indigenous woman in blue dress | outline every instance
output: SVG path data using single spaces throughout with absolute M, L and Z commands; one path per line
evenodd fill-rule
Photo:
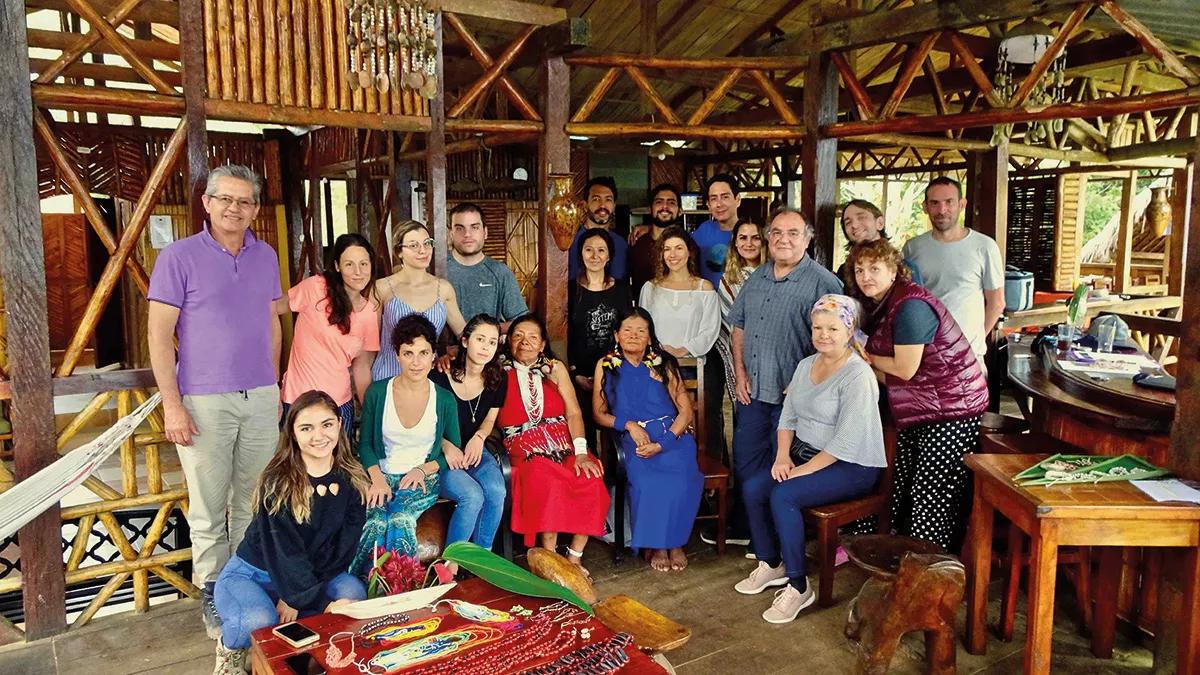
M 632 548 L 650 552 L 650 565 L 657 571 L 683 570 L 688 564 L 683 548 L 690 536 L 701 498 L 703 478 L 697 464 L 697 446 L 691 431 L 693 406 L 673 355 L 663 349 L 655 334 L 653 321 L 646 310 L 635 307 L 622 312 L 615 327 L 616 349 L 597 364 L 594 377 L 593 412 L 597 424 L 620 431 L 631 495 Z

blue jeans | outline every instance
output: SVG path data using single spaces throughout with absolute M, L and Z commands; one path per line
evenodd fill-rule
M 796 582 L 806 577 L 804 509 L 815 506 L 839 502 L 867 494 L 876 484 L 882 471 L 879 467 L 868 467 L 839 460 L 811 474 L 777 482 L 771 477 L 769 468 L 742 479 L 743 496 L 746 504 L 754 549 L 758 560 L 776 566 L 782 557 L 789 580 Z
M 229 649 L 244 649 L 250 646 L 252 633 L 261 628 L 275 626 L 280 622 L 276 607 L 279 597 L 268 572 L 251 565 L 234 554 L 228 561 L 217 580 L 214 595 L 215 606 L 222 623 L 222 643 Z M 366 599 L 366 589 L 362 581 L 350 574 L 342 572 L 325 583 L 324 594 L 319 610 L 303 612 L 299 616 L 307 616 L 320 613 L 328 603 L 338 599 L 361 600 Z
M 486 549 L 491 549 L 503 514 L 506 491 L 503 475 L 495 458 L 485 449 L 478 465 L 465 470 L 449 470 L 442 475 L 440 493 L 442 497 L 455 501 L 456 506 L 448 527 L 446 544 L 468 540 Z
M 339 407 L 338 411 L 343 431 L 353 447 L 354 446 L 355 418 L 355 402 L 353 398 Z M 281 428 L 284 423 L 292 404 L 284 402 L 282 405 L 282 414 L 280 420 Z
M 733 452 L 734 474 L 743 480 L 764 470 L 769 471 L 775 460 L 777 431 L 783 403 L 773 404 L 751 398 L 751 402 L 748 406 L 737 402 L 735 410 L 737 421 L 733 435 Z

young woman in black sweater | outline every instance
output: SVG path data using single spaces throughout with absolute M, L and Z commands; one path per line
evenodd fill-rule
M 245 657 L 252 631 L 325 611 L 367 597 L 363 582 L 347 572 L 359 540 L 365 518 L 365 494 L 370 483 L 342 431 L 338 406 L 325 392 L 308 390 L 294 401 L 287 415 L 277 451 L 262 473 L 253 498 L 255 514 L 242 542 L 222 571 L 213 594 L 223 633 L 217 645 L 216 675 L 245 673 Z

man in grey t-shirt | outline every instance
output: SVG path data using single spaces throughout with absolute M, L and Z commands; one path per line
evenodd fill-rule
M 478 314 L 486 313 L 502 321 L 502 332 L 507 329 L 507 323 L 529 311 L 513 273 L 508 267 L 483 254 L 483 245 L 487 238 L 487 231 L 480 207 L 470 202 L 462 202 L 449 211 L 451 250 L 447 266 L 447 277 L 455 291 L 463 318 L 468 321 Z
M 940 299 L 954 318 L 969 341 L 974 352 L 982 359 L 987 350 L 986 338 L 1004 312 L 1004 266 L 998 245 L 992 238 L 968 228 L 959 221 L 959 216 L 966 203 L 959 183 L 950 178 L 939 177 L 930 182 L 926 189 L 923 207 L 931 222 L 931 230 L 908 241 L 903 248 L 904 259 L 912 261 L 921 273 L 925 286 Z

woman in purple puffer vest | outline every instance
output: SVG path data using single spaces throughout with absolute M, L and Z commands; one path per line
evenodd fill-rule
M 846 267 L 854 272 L 849 284 L 851 293 L 863 301 L 870 316 L 865 326 L 870 336 L 866 348 L 871 364 L 886 389 L 891 415 L 897 429 L 892 523 L 897 533 L 929 540 L 951 550 L 960 543 L 968 516 L 968 473 L 962 458 L 978 448 L 980 420 L 989 402 L 986 380 L 969 343 L 948 310 L 934 294 L 912 282 L 900 252 L 885 239 L 857 245 L 851 250 Z

